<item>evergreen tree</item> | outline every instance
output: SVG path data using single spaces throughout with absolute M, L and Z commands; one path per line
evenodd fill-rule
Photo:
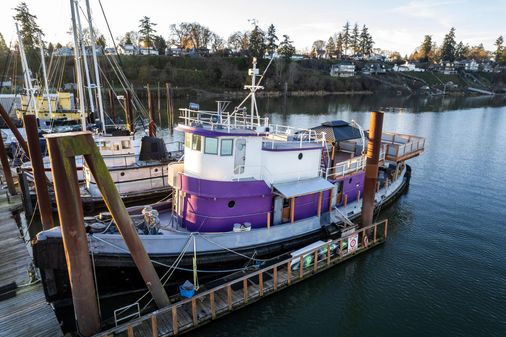
M 455 29 L 453 26 L 445 37 L 441 49 L 441 59 L 444 61 L 454 62 L 455 58 L 456 43 L 455 38 Z
M 338 34 L 335 40 L 335 49 L 337 58 L 340 59 L 343 53 L 343 40 L 342 33 L 338 33 Z
M 39 35 L 44 37 L 44 34 L 36 22 L 37 16 L 30 13 L 28 8 L 25 2 L 21 2 L 15 9 L 14 7 L 15 14 L 13 18 L 19 24 L 20 28 L 20 33 L 23 44 L 27 52 L 36 48 L 38 44 L 38 39 Z
M 159 35 L 153 37 L 153 43 L 154 47 L 158 52 L 159 55 L 164 55 L 167 47 L 167 44 L 163 36 Z
M 356 22 L 355 24 L 352 31 L 351 37 L 351 41 L 350 46 L 352 50 L 354 55 L 358 54 L 360 51 L 360 40 L 358 24 Z
M 2 57 L 8 54 L 9 50 L 5 42 L 3 35 L 0 32 L 0 57 Z
M 349 47 L 351 42 L 350 29 L 350 25 L 348 21 L 347 21 L 343 27 L 342 36 L 343 51 L 344 55 L 347 55 L 347 51 Z
M 96 40 L 96 46 L 102 48 L 102 51 L 104 51 L 106 46 L 106 40 L 103 34 L 101 34 Z
M 56 50 L 63 48 L 62 44 L 58 42 L 55 47 Z
M 334 55 L 336 50 L 336 45 L 335 45 L 333 37 L 331 36 L 328 41 L 326 46 L 326 50 L 327 56 L 328 58 L 332 58 L 332 55 Z
M 462 41 L 461 41 L 456 45 L 455 52 L 455 59 L 457 60 L 461 60 L 465 59 L 469 49 L 467 45 L 464 45 Z
M 325 52 L 325 42 L 322 40 L 317 40 L 313 42 L 311 53 L 311 57 L 320 59 L 321 58 L 324 56 Z
M 432 39 L 431 35 L 425 35 L 424 40 L 420 48 L 420 52 L 421 54 L 419 60 L 423 62 L 428 62 L 429 60 L 429 56 L 431 52 L 432 48 Z
M 288 60 L 295 54 L 296 50 L 294 46 L 293 45 L 293 41 L 291 41 L 288 35 L 283 35 L 283 40 L 280 44 L 278 49 L 278 53 L 283 56 L 286 60 Z
M 272 56 L 276 51 L 278 47 L 279 46 L 275 43 L 279 40 L 276 35 L 276 31 L 275 27 L 272 23 L 268 28 L 266 40 L 266 49 L 268 54 Z
M 154 27 L 158 24 L 151 22 L 150 18 L 146 16 L 143 17 L 143 18 L 138 21 L 140 22 L 139 29 L 139 34 L 141 39 L 144 43 L 144 47 L 151 48 L 153 47 L 153 36 L 156 31 Z
M 374 47 L 374 42 L 371 35 L 369 34 L 368 29 L 365 24 L 363 25 L 360 36 L 360 42 L 359 46 L 360 52 L 364 55 L 368 56 L 372 53 L 373 45 Z
M 496 39 L 495 44 L 496 48 L 495 55 L 495 61 L 499 63 L 504 50 L 503 45 L 504 41 L 503 36 L 500 36 Z
M 251 32 L 249 38 L 249 49 L 251 56 L 256 57 L 259 59 L 263 58 L 265 54 L 266 48 L 265 37 L 265 33 L 260 29 L 258 25 L 254 21 L 254 28 Z

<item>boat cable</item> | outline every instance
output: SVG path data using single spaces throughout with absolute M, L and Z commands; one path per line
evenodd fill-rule
M 231 273 L 244 270 L 246 268 L 236 268 L 232 269 L 221 269 L 213 270 L 201 269 L 197 269 L 197 272 L 202 273 Z M 95 236 L 95 239 L 104 243 L 125 253 L 130 254 L 129 250 L 119 246 L 104 239 Z M 161 262 L 154 260 L 150 259 L 150 261 L 154 264 L 168 268 L 171 268 L 171 266 Z M 189 268 L 179 267 L 174 267 L 175 269 L 183 271 L 192 272 L 193 272 L 193 269 Z
M 207 241 L 229 252 L 247 259 L 251 261 L 262 262 L 266 262 L 273 259 L 262 259 L 254 258 L 252 255 L 251 257 L 241 253 L 233 250 L 218 243 L 213 241 L 200 233 L 197 233 L 198 235 Z
M 101 317 L 101 308 L 99 295 L 98 284 L 97 278 L 96 271 L 95 259 L 93 249 L 90 249 L 91 253 L 92 266 L 93 270 L 93 276 L 95 288 L 95 295 L 97 303 L 99 317 Z M 88 236 L 88 245 L 91 246 L 91 239 L 94 237 L 92 236 Z
M 160 279 L 161 282 L 164 287 L 165 285 L 171 277 L 176 269 L 175 269 L 182 259 L 189 246 L 191 240 L 191 236 L 187 241 L 181 252 L 172 265 L 164 274 Z M 151 294 L 149 290 L 145 293 L 138 299 L 134 302 L 131 304 L 135 304 L 138 303 L 142 300 L 148 295 Z M 151 298 L 142 309 L 143 310 L 150 304 L 153 299 Z M 119 312 L 119 314 L 121 314 L 126 311 L 131 306 L 128 306 L 128 308 L 126 308 Z M 167 278 L 163 281 L 161 281 L 165 278 Z M 170 275 L 168 275 L 169 273 L 170 271 Z

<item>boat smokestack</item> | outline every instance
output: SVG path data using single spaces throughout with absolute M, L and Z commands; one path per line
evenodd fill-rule
M 362 211 L 362 226 L 365 227 L 372 224 L 374 212 L 376 183 L 378 174 L 378 166 L 380 154 L 383 120 L 384 113 L 379 111 L 372 111 L 370 115 L 370 126 L 368 136 L 367 156 L 365 178 Z

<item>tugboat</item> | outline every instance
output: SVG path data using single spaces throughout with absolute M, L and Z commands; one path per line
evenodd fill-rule
M 310 129 L 306 129 L 270 124 L 268 118 L 259 117 L 255 97 L 261 78 L 255 59 L 249 72 L 253 83 L 244 87 L 250 91 L 244 102 L 229 113 L 220 108 L 216 111 L 180 109 L 180 123 L 176 129 L 184 133 L 184 161 L 168 163 L 168 182 L 172 188 L 172 205 L 166 209 L 145 208 L 131 215 L 146 250 L 160 272 L 174 269 L 183 279 L 195 272 L 207 275 L 240 269 L 247 265 L 264 262 L 274 256 L 300 249 L 316 241 L 352 234 L 356 227 L 350 220 L 360 216 L 366 165 L 367 133 L 358 124 L 341 121 L 332 121 Z M 119 292 L 135 283 L 143 285 L 125 244 L 112 219 L 104 214 L 88 221 L 89 246 L 101 292 Z M 375 204 L 377 209 L 384 206 L 401 194 L 409 183 L 410 169 L 404 162 L 424 152 L 424 138 L 394 133 L 383 133 L 382 148 Z M 41 274 L 47 298 L 52 302 L 71 297 L 60 228 L 59 227 L 38 233 L 34 248 L 34 257 Z M 251 104 L 249 113 L 243 105 L 249 97 Z M 115 280 L 113 286 L 109 280 L 108 275 Z

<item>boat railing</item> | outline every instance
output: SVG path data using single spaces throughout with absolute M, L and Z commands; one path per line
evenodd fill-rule
M 322 174 L 325 179 L 336 179 L 347 175 L 364 169 L 366 165 L 366 159 L 367 159 L 365 155 L 361 155 L 342 162 L 337 163 L 335 166 L 327 168 L 322 170 Z
M 238 112 L 233 113 L 201 110 L 194 110 L 186 108 L 182 108 L 180 111 L 180 118 L 182 121 L 183 125 L 193 127 L 208 127 L 212 129 L 216 129 L 225 130 L 229 132 L 234 129 L 252 129 L 258 126 L 264 126 L 268 125 L 268 118 L 263 118 L 255 116 L 248 116 L 242 113 Z
M 274 124 L 269 124 L 269 138 L 276 140 L 291 140 L 298 141 L 301 148 L 304 143 L 321 143 L 322 146 L 325 146 L 326 138 L 326 133 L 317 131 L 311 129 L 299 128 L 289 126 Z M 275 145 L 274 142 L 270 142 L 273 149 Z
M 265 266 L 217 286 L 200 292 L 190 298 L 186 298 L 117 327 L 101 332 L 97 336 L 111 336 L 125 331 L 130 337 L 141 333 L 157 335 L 162 329 L 166 335 L 177 335 L 230 313 L 248 304 L 270 295 L 319 273 L 384 242 L 387 238 L 388 228 L 388 221 L 384 220 L 362 228 L 340 238 L 326 241 L 307 250 L 301 250 L 276 263 Z
M 424 151 L 425 142 L 425 138 L 411 135 L 387 132 L 382 134 L 382 141 L 386 148 L 386 152 L 385 159 L 392 161 L 403 161 L 418 155 Z

